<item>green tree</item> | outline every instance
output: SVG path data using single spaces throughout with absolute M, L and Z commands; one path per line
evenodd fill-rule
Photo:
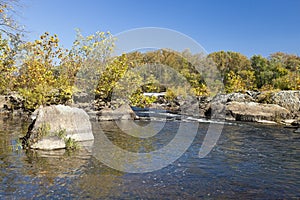
M 270 69 L 271 67 L 274 73 L 273 78 L 273 86 L 276 88 L 283 90 L 290 90 L 299 88 L 298 86 L 300 63 L 300 57 L 291 54 L 287 54 L 280 52 L 276 52 L 278 53 L 271 54 L 269 59 L 270 61 Z
M 252 67 L 254 70 L 254 74 L 256 78 L 256 86 L 259 88 L 266 84 L 270 84 L 273 76 L 273 72 L 269 68 L 269 61 L 265 58 L 260 55 L 255 55 L 250 58 Z
M 56 78 L 54 73 L 56 66 L 60 60 L 63 55 L 63 51 L 58 45 L 59 41 L 57 35 L 50 36 L 49 33 L 44 33 L 40 38 L 40 39 L 33 42 L 28 42 L 23 45 L 23 50 L 22 52 L 24 56 L 20 69 L 19 68 L 18 86 L 20 94 L 25 98 L 25 105 L 27 109 L 32 110 L 36 108 L 40 105 L 45 105 L 50 104 L 54 97 L 56 91 L 54 89 L 57 87 L 56 82 Z
M 96 98 L 102 99 L 103 100 L 107 102 L 111 101 L 111 99 L 113 91 L 116 87 L 118 82 L 125 74 L 129 66 L 128 64 L 128 60 L 125 54 L 123 54 L 123 55 L 114 59 L 106 68 L 100 75 L 100 79 L 98 83 L 98 85 L 96 89 Z
M 164 66 L 169 67 L 173 69 L 177 72 L 185 77 L 193 88 L 194 95 L 200 96 L 203 95 L 207 95 L 208 91 L 204 79 L 196 68 L 197 62 L 199 62 L 199 55 L 193 55 L 187 50 L 181 53 L 166 49 L 159 49 L 161 50 L 152 51 L 144 53 L 145 54 L 135 52 L 128 55 L 129 60 L 133 63 L 138 63 L 136 66 L 147 64 L 152 65 L 153 69 L 152 73 L 156 78 L 160 75 L 156 73 L 164 74 L 164 80 L 170 80 L 164 82 L 171 82 L 172 80 L 176 80 L 176 77 L 171 77 L 175 75 L 174 73 L 167 75 L 168 74 L 163 72 L 166 70 L 158 66 Z M 165 87 L 160 87 L 165 89 L 169 85 L 165 85 Z M 191 59 L 194 63 L 192 63 L 187 59 Z M 178 82 L 178 86 L 182 83 Z
M 228 51 L 228 52 L 221 51 L 219 52 L 215 52 L 208 55 L 208 58 L 212 59 L 220 72 L 223 82 L 225 86 L 231 88 L 235 86 L 233 85 L 229 85 L 233 83 L 232 81 L 232 77 L 236 77 L 240 77 L 242 82 L 245 87 L 245 89 L 247 89 L 251 90 L 256 88 L 255 82 L 255 75 L 254 75 L 250 60 L 245 56 L 239 53 L 235 52 Z M 234 76 L 233 75 L 234 72 Z
M 75 84 L 76 84 L 76 90 L 80 92 L 84 92 L 88 94 L 92 97 L 94 97 L 97 84 L 101 74 L 106 68 L 111 59 L 111 55 L 114 48 L 115 39 L 110 32 L 96 32 L 95 34 L 84 37 L 78 28 L 75 33 L 77 33 L 76 38 L 70 51 L 70 55 L 72 58 L 73 62 L 80 66 L 78 71 L 77 69 Z

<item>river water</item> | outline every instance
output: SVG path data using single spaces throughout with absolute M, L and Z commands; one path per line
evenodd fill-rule
M 178 116 L 171 117 L 166 121 L 152 118 L 151 125 L 159 127 L 163 125 L 163 129 L 157 135 L 147 138 L 139 138 L 130 136 L 123 132 L 115 122 L 93 122 L 93 127 L 95 139 L 93 146 L 89 149 L 83 148 L 75 152 L 62 150 L 58 151 L 36 151 L 20 149 L 17 143 L 17 139 L 25 134 L 28 124 L 19 119 L 0 118 L 0 199 L 150 199 L 283 199 L 300 198 L 300 135 L 295 133 L 291 130 L 278 126 L 272 126 L 244 123 L 225 123 L 222 133 L 217 143 L 209 154 L 203 158 L 199 158 L 198 153 L 209 125 L 205 120 L 178 120 Z M 130 173 L 110 168 L 93 153 L 101 142 L 100 132 L 104 132 L 109 139 L 115 145 L 132 152 L 140 152 L 147 153 L 161 148 L 173 139 L 181 123 L 197 123 L 198 127 L 197 135 L 187 150 L 180 158 L 161 169 L 144 173 Z M 134 122 L 139 126 L 147 128 L 150 122 L 146 120 Z

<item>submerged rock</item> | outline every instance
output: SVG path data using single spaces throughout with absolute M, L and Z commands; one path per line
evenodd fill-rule
M 38 108 L 32 115 L 33 121 L 29 128 L 28 132 L 24 138 L 24 140 L 30 148 L 37 149 L 49 150 L 65 148 L 68 146 L 67 142 L 76 142 L 93 140 L 94 138 L 92 131 L 92 127 L 87 114 L 84 110 L 77 108 L 73 108 L 68 106 L 60 105 L 55 105 L 51 106 Z

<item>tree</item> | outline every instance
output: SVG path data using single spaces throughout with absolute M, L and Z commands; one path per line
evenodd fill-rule
M 114 59 L 106 68 L 100 75 L 100 79 L 98 83 L 98 85 L 96 89 L 96 98 L 99 99 L 106 101 L 104 102 L 109 102 L 111 101 L 112 95 L 114 89 L 118 89 L 117 87 L 118 82 L 125 74 L 128 68 L 128 60 L 125 54 L 123 54 L 123 55 Z
M 59 87 L 56 80 L 58 75 L 55 75 L 55 71 L 57 70 L 57 66 L 60 64 L 61 60 L 65 53 L 62 48 L 60 48 L 58 43 L 59 41 L 57 35 L 50 36 L 47 32 L 41 36 L 39 40 L 35 40 L 34 42 L 28 42 L 24 44 L 22 52 L 24 56 L 22 63 L 19 70 L 18 85 L 18 90 L 25 99 L 25 107 L 30 110 L 34 110 L 36 108 L 40 105 L 49 105 L 53 101 L 57 91 L 55 90 Z
M 244 89 L 250 89 L 248 90 L 254 89 L 256 88 L 255 83 L 255 77 L 252 71 L 253 71 L 250 60 L 245 56 L 239 53 L 235 52 L 228 51 L 228 52 L 221 51 L 219 52 L 215 52 L 208 55 L 208 57 L 214 61 L 217 68 L 219 70 L 225 86 L 231 87 L 232 81 L 233 73 L 235 74 L 234 77 L 240 77 L 243 82 L 243 84 L 246 88 Z
M 76 38 L 70 51 L 70 56 L 74 58 L 74 63 L 80 66 L 76 74 L 76 90 L 89 94 L 91 101 L 95 96 L 95 90 L 98 84 L 101 73 L 105 71 L 107 66 L 112 60 L 111 55 L 114 48 L 115 39 L 110 32 L 96 32 L 95 34 L 84 37 L 78 28 L 76 31 L 77 33 Z
M 15 12 L 13 8 L 18 6 L 18 0 L 0 0 L 0 94 L 4 94 L 9 92 L 13 90 L 15 86 L 16 78 L 16 73 L 17 69 L 15 65 L 16 61 L 15 62 L 15 57 L 17 53 L 20 42 L 20 36 L 19 34 L 22 30 L 18 25 L 14 17 Z
M 138 63 L 141 65 L 147 64 L 152 65 L 153 69 L 152 74 L 157 77 L 163 74 L 166 77 L 163 77 L 164 81 L 169 83 L 176 79 L 175 73 L 168 74 L 164 73 L 167 67 L 171 68 L 178 73 L 184 76 L 192 87 L 192 90 L 195 96 L 207 95 L 208 91 L 207 86 L 206 88 L 205 82 L 201 74 L 196 67 L 200 66 L 200 55 L 193 55 L 187 50 L 181 53 L 166 49 L 159 49 L 161 50 L 147 52 L 143 54 L 139 53 L 129 53 L 128 57 L 132 63 Z M 169 86 L 165 84 L 165 87 L 160 87 L 165 89 Z M 181 83 L 179 80 L 178 87 Z M 165 70 L 164 67 L 158 66 L 165 66 Z M 143 61 L 141 64 L 141 59 Z M 158 71 L 157 69 L 161 69 Z
M 246 90 L 246 86 L 245 83 L 241 77 L 232 71 L 230 71 L 227 75 L 226 73 L 227 80 L 227 84 L 225 86 L 225 90 L 227 93 L 238 92 L 244 92 Z
M 274 73 L 273 78 L 273 86 L 276 88 L 283 90 L 290 90 L 299 88 L 299 83 L 300 57 L 297 56 L 292 54 L 287 54 L 280 52 L 276 52 L 278 53 L 271 54 L 269 59 L 270 65 Z
M 1 33 L 0 35 L 0 94 L 5 94 L 13 90 L 16 82 L 15 81 L 16 76 L 15 75 L 17 69 L 15 65 L 15 61 L 14 56 L 15 56 L 15 52 L 14 50 L 7 39 L 3 39 Z
M 254 74 L 256 78 L 256 86 L 259 88 L 266 84 L 270 84 L 273 74 L 273 73 L 269 68 L 269 61 L 265 58 L 260 55 L 255 55 L 251 57 L 251 65 L 254 71 Z

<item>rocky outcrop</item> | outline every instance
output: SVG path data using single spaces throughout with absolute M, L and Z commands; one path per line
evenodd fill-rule
M 36 110 L 32 115 L 33 121 L 29 128 L 28 132 L 23 140 L 30 148 L 48 150 L 59 149 L 68 147 L 68 143 L 93 140 L 94 138 L 92 131 L 92 127 L 87 114 L 84 110 L 77 108 L 73 108 L 68 106 L 60 105 L 52 105 L 54 106 L 42 107 Z
M 289 110 L 294 116 L 299 114 L 300 110 L 300 91 L 279 91 L 281 92 L 274 93 L 270 95 L 270 103 L 275 104 L 276 104 Z
M 227 116 L 229 115 L 233 117 L 235 120 L 240 121 L 258 122 L 263 121 L 272 121 L 279 122 L 283 119 L 287 119 L 291 116 L 290 112 L 286 109 L 278 105 L 272 104 L 261 104 L 253 102 L 230 102 L 226 104 L 226 110 Z
M 214 97 L 209 103 L 205 102 L 204 105 L 200 103 L 200 106 L 207 108 L 208 107 L 207 111 L 205 112 L 205 116 L 210 118 L 214 116 L 218 116 L 224 118 L 224 115 L 220 115 L 221 111 L 225 110 L 226 115 L 226 119 L 231 120 L 245 121 L 262 122 L 272 121 L 279 122 L 283 120 L 290 119 L 295 119 L 300 116 L 299 114 L 300 112 L 300 91 L 291 91 L 269 92 L 261 92 L 247 91 L 245 94 L 241 93 L 221 94 Z M 289 121 L 294 121 L 292 120 L 286 120 Z

